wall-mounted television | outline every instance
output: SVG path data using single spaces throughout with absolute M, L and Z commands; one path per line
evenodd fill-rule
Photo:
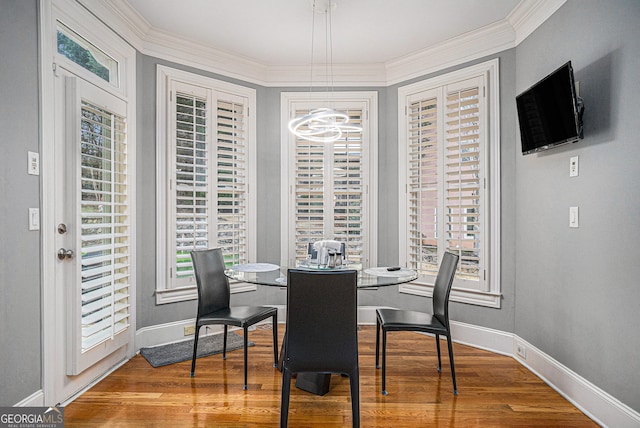
M 584 109 L 582 100 L 577 96 L 571 60 L 553 72 L 516 97 L 517 110 L 523 155 L 542 151 L 563 144 L 576 142 L 583 137 L 582 113 Z

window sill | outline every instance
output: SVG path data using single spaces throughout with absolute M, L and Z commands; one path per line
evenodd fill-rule
M 468 289 L 454 289 L 451 290 L 450 301 L 494 308 L 501 308 L 501 293 L 488 292 Z M 432 297 L 434 286 L 433 284 L 412 282 L 412 283 L 403 284 L 399 286 L 399 292 L 402 293 L 426 297 Z
M 160 289 L 156 290 L 156 305 L 173 303 L 192 300 L 197 300 L 197 290 L 195 285 L 193 286 L 176 288 L 172 289 Z M 258 290 L 255 284 L 232 281 L 230 284 L 230 290 L 231 294 L 254 291 Z

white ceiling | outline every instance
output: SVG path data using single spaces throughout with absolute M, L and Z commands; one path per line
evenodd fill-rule
M 185 39 L 268 67 L 279 66 L 301 66 L 310 64 L 313 14 L 313 0 L 124 0 L 128 14 L 137 13 L 136 20 L 144 22 L 147 29 L 157 34 Z M 521 0 L 331 0 L 337 4 L 331 13 L 333 54 L 330 61 L 334 64 L 383 64 L 433 47 L 488 26 L 505 21 Z M 325 14 L 315 13 L 314 63 L 326 63 Z

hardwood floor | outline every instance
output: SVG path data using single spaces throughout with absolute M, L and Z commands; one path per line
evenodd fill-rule
M 437 373 L 437 359 L 434 339 L 414 333 L 396 332 L 389 334 L 387 356 L 387 397 L 381 394 L 381 373 L 375 367 L 375 326 L 363 326 L 359 332 L 360 368 L 361 427 L 593 427 L 597 425 L 547 385 L 512 358 L 454 343 L 454 350 L 459 396 L 453 395 L 446 344 L 442 342 L 443 372 Z M 228 353 L 226 362 L 218 354 L 197 360 L 195 378 L 190 377 L 190 361 L 153 369 L 143 357 L 138 355 L 64 408 L 65 427 L 273 427 L 279 424 L 281 373 L 273 368 L 270 325 L 261 325 L 248 336 L 257 345 L 249 349 L 248 390 L 243 390 L 243 352 L 239 350 Z M 322 427 L 351 426 L 351 410 L 348 378 L 333 374 L 330 392 L 324 396 L 316 396 L 292 387 L 289 417 L 289 427 Z M 285 327 L 280 325 L 280 337 Z

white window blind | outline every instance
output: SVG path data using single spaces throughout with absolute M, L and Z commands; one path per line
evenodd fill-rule
M 128 187 L 127 154 L 124 118 L 83 100 L 81 106 L 80 160 L 81 178 L 80 194 L 81 230 L 80 236 L 81 244 L 81 352 L 85 352 L 123 331 L 129 326 L 130 306 L 130 225 L 129 210 L 130 196 Z
M 256 256 L 255 209 L 255 140 L 255 119 L 249 112 L 255 110 L 255 90 L 163 66 L 158 66 L 157 79 L 158 118 L 157 123 L 158 149 L 157 154 L 158 178 L 157 208 L 159 213 L 158 226 L 157 278 L 156 301 L 160 304 L 193 299 L 197 297 L 195 276 L 190 256 L 190 251 L 221 247 L 226 265 L 254 262 Z M 232 292 L 251 291 L 256 287 L 232 283 Z
M 365 178 L 362 133 L 345 133 L 340 139 L 331 143 L 322 143 L 312 142 L 297 138 L 295 142 L 294 176 L 295 258 L 300 261 L 307 257 L 308 244 L 323 239 L 330 239 L 344 242 L 347 260 L 354 263 L 362 263 L 366 227 L 365 196 Z M 341 109 L 350 116 L 350 123 L 362 125 L 362 109 Z M 307 114 L 308 110 L 295 110 L 295 116 Z
M 229 265 L 248 262 L 247 241 L 247 214 L 248 208 L 247 185 L 247 157 L 245 109 L 244 103 L 227 98 L 217 100 L 217 144 L 216 148 L 217 174 L 216 186 L 217 192 L 217 246 L 222 248 L 226 264 Z
M 190 254 L 194 250 L 208 248 L 209 236 L 209 220 L 210 184 L 208 159 L 209 155 L 207 112 L 207 99 L 185 93 L 177 92 L 175 98 L 175 250 L 175 277 L 178 285 L 191 283 L 194 274 Z
M 427 280 L 437 275 L 440 259 L 444 251 L 452 252 L 460 256 L 454 287 L 486 291 L 486 282 L 483 272 L 486 223 L 483 191 L 485 136 L 483 120 L 482 94 L 484 82 L 482 77 L 464 80 L 414 93 L 407 97 L 406 131 L 407 183 L 407 206 L 405 210 L 408 239 L 406 246 L 406 264 Z
M 470 87 L 448 91 L 446 98 L 446 136 L 445 185 L 446 197 L 445 218 L 446 250 L 460 255 L 456 276 L 469 280 L 480 281 L 481 233 L 483 229 L 481 218 L 484 214 L 480 203 L 481 189 L 480 112 L 479 87 L 476 82 L 469 82 Z
M 408 162 L 408 203 L 409 247 L 410 267 L 421 273 L 433 275 L 437 274 L 438 266 L 438 167 L 438 150 L 437 131 L 438 121 L 437 98 L 426 97 L 410 104 L 408 114 L 408 141 L 409 149 Z

